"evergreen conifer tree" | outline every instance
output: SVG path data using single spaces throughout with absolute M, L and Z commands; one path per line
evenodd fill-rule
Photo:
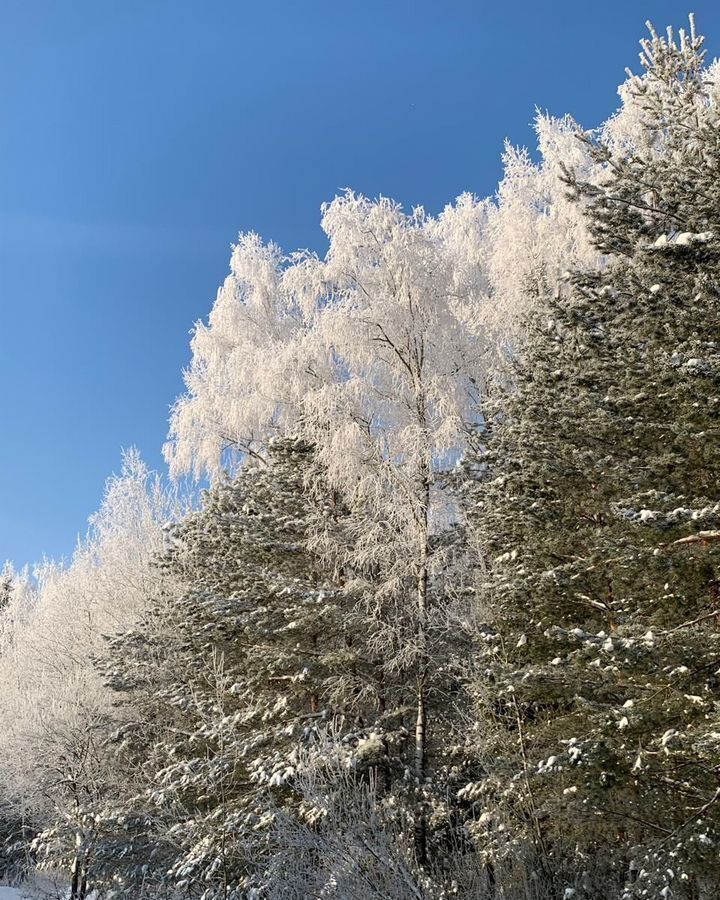
M 544 299 L 533 319 L 514 394 L 499 401 L 498 417 L 485 434 L 489 480 L 482 490 L 477 513 L 480 544 L 491 569 L 480 590 L 488 624 L 481 632 L 488 670 L 478 686 L 488 725 L 483 752 L 494 760 L 490 775 L 465 793 L 485 807 L 481 838 L 500 856 L 529 835 L 537 848 L 538 874 L 555 891 L 567 886 L 587 897 L 715 897 L 720 873 L 720 770 L 717 766 L 720 646 L 718 586 L 720 343 L 720 145 L 717 69 L 704 69 L 702 43 L 692 32 L 643 42 L 645 74 L 628 82 L 640 134 L 634 146 L 611 146 L 583 136 L 606 173 L 600 185 L 583 183 L 568 172 L 568 184 L 584 206 L 593 240 L 607 259 L 600 271 L 569 274 L 555 296 Z
M 205 495 L 202 507 L 169 530 L 169 547 L 162 564 L 189 587 L 148 623 L 145 635 L 135 631 L 116 638 L 110 683 L 134 705 L 152 726 L 129 730 L 121 751 L 129 766 L 141 764 L 146 790 L 107 812 L 110 830 L 128 822 L 135 836 L 127 868 L 117 856 L 127 852 L 122 840 L 108 839 L 106 866 L 109 880 L 119 872 L 128 895 L 155 877 L 206 898 L 246 897 L 269 854 L 273 811 L 293 803 L 293 780 L 301 748 L 311 745 L 319 728 L 338 720 L 338 672 L 355 685 L 366 677 L 361 641 L 348 639 L 341 588 L 308 547 L 308 532 L 316 517 L 335 516 L 331 502 L 319 506 L 307 492 L 313 457 L 311 448 L 297 439 L 273 441 L 264 463 L 243 469 L 234 480 L 219 481 Z

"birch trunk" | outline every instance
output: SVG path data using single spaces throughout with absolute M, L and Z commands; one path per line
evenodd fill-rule
M 414 775 L 416 786 L 416 803 L 414 835 L 414 844 L 417 861 L 421 866 L 425 866 L 428 860 L 427 847 L 427 826 L 424 797 L 424 785 L 426 774 L 427 711 L 428 654 L 427 641 L 428 585 L 430 473 L 427 463 L 424 459 L 421 465 L 421 478 L 420 536 L 421 542 L 418 577 L 417 582 L 417 626 L 418 658 L 416 689 L 416 708 L 414 762 Z

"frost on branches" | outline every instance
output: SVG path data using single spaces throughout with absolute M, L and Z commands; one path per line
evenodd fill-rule
M 537 117 L 538 156 L 506 146 L 503 179 L 491 200 L 464 194 L 437 215 L 348 192 L 322 207 L 326 253 L 289 253 L 251 233 L 240 236 L 209 319 L 196 325 L 185 391 L 172 410 L 166 456 L 173 476 L 193 475 L 196 490 L 185 504 L 131 453 L 69 565 L 45 564 L 32 574 L 5 567 L 0 575 L 0 828 L 6 879 L 42 871 L 73 899 L 221 900 L 371 900 L 556 900 L 715 900 L 720 872 L 719 700 L 720 399 L 720 67 L 708 64 L 693 22 L 689 31 L 643 41 L 642 74 L 627 76 L 618 112 L 597 130 L 584 131 L 570 118 Z
M 15 823 L 6 843 L 6 864 L 12 872 L 34 865 L 69 876 L 73 899 L 83 895 L 96 840 L 95 815 L 101 800 L 119 789 L 105 746 L 119 713 L 103 684 L 94 661 L 104 653 L 105 635 L 132 624 L 159 590 L 159 576 L 152 561 L 163 545 L 162 523 L 179 509 L 148 471 L 134 450 L 125 455 L 121 474 L 109 480 L 101 510 L 92 518 L 90 531 L 67 566 L 48 563 L 39 568 L 32 580 L 25 574 L 12 577 L 10 598 L 1 611 L 0 678 L 2 689 L 0 740 L 0 776 L 3 816 Z
M 588 896 L 608 897 L 608 884 L 593 886 L 600 857 L 617 897 L 710 897 L 717 888 L 720 815 L 716 762 L 718 639 L 718 546 L 712 537 L 718 523 L 718 397 L 720 366 L 717 329 L 720 263 L 718 68 L 703 69 L 701 41 L 692 34 L 663 40 L 654 34 L 644 45 L 645 75 L 629 81 L 623 94 L 635 125 L 626 141 L 586 135 L 584 142 L 605 175 L 593 184 L 568 171 L 568 183 L 584 207 L 592 239 L 607 259 L 600 271 L 575 271 L 534 315 L 515 393 L 505 400 L 483 458 L 492 476 L 476 510 L 479 544 L 493 562 L 480 587 L 488 618 L 481 645 L 489 667 L 477 687 L 490 728 L 483 752 L 497 756 L 497 767 L 478 794 L 502 805 L 504 814 L 487 817 L 481 838 L 507 850 L 509 826 L 533 843 L 551 890 L 568 878 L 548 857 L 577 852 L 589 867 L 576 886 Z

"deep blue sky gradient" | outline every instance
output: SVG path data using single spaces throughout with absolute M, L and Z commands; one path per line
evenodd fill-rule
M 206 315 L 227 268 L 230 245 L 240 230 L 254 229 L 285 247 L 323 249 L 318 206 L 346 187 L 438 211 L 464 189 L 487 196 L 497 184 L 503 140 L 532 145 L 531 119 L 536 105 L 558 115 L 569 111 L 589 128 L 611 114 L 625 66 L 637 67 L 637 44 L 648 16 L 660 27 L 685 24 L 688 7 L 682 2 L 547 0 L 498 3 L 479 0 L 116 0 L 0 0 L 0 556 L 20 563 L 69 553 L 101 498 L 105 477 L 119 465 L 121 447 L 137 444 L 150 464 L 160 468 L 169 406 L 181 389 L 191 323 Z M 706 0 L 693 6 L 712 53 L 720 44 L 720 3 Z

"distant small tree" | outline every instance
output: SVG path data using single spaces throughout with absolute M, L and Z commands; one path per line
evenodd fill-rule
M 9 605 L 11 600 L 13 587 L 14 573 L 12 566 L 7 562 L 0 574 L 0 616 Z

